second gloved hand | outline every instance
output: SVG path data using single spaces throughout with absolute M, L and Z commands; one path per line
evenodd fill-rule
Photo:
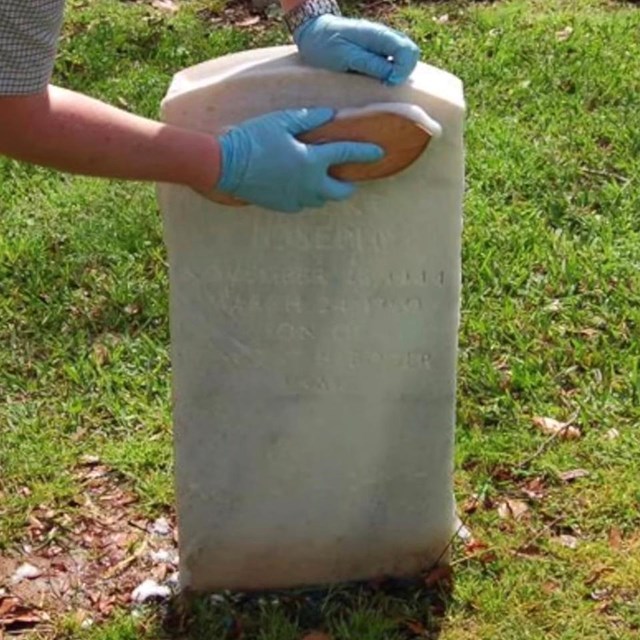
M 325 124 L 333 118 L 334 110 L 326 108 L 316 108 L 279 111 L 245 121 L 226 132 L 219 139 L 221 151 L 221 176 L 216 188 L 239 198 L 272 210 L 291 213 L 299 211 L 307 207 L 320 207 L 328 201 L 348 199 L 356 189 L 351 183 L 335 180 L 327 174 L 331 165 L 349 162 L 374 162 L 382 158 L 385 152 L 377 145 L 365 143 L 339 142 L 316 145 L 307 145 L 297 140 L 296 136 Z
M 402 84 L 407 80 L 418 63 L 420 51 L 417 45 L 407 36 L 381 24 L 365 20 L 347 18 L 329 14 L 325 14 L 312 19 L 301 25 L 293 35 L 303 60 L 311 65 L 339 72 L 354 71 L 376 78 L 391 86 Z

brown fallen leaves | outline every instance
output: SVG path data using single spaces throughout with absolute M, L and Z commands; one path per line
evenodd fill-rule
M 159 583 L 175 584 L 177 557 L 175 528 L 172 518 L 159 518 L 155 523 L 140 517 L 133 511 L 138 498 L 127 488 L 123 479 L 92 455 L 80 459 L 76 472 L 82 490 L 71 503 L 58 509 L 42 504 L 31 512 L 21 547 L 7 554 L 0 554 L 0 597 L 0 630 L 11 631 L 37 626 L 63 614 L 91 622 L 107 618 L 118 608 L 132 605 L 132 592 L 145 580 Z
M 535 502 L 543 500 L 547 494 L 547 487 L 544 479 L 540 476 L 529 479 L 520 486 L 521 493 L 530 500 Z
M 506 499 L 499 504 L 498 509 L 498 513 L 501 518 L 518 520 L 522 519 L 529 510 L 528 505 L 523 501 L 515 499 Z
M 622 535 L 620 529 L 615 527 L 610 530 L 608 537 L 609 546 L 613 549 L 618 551 L 622 549 Z
M 487 564 L 497 561 L 497 554 L 490 548 L 488 544 L 480 540 L 473 539 L 464 545 L 464 550 L 465 558 L 479 561 L 483 564 Z
M 551 515 L 545 511 L 544 504 L 554 488 L 560 485 L 553 480 L 559 480 L 565 484 L 573 483 L 591 475 L 587 469 L 578 468 L 558 473 L 554 478 L 548 475 L 529 475 L 522 464 L 507 465 L 499 464 L 490 470 L 495 489 L 499 490 L 501 495 L 495 495 L 493 491 L 487 491 L 481 495 L 474 495 L 461 504 L 461 511 L 467 514 L 493 510 L 500 518 L 498 530 L 517 535 L 517 545 L 510 549 L 503 548 L 501 553 L 529 559 L 542 556 L 547 552 L 542 540 L 573 550 L 580 544 L 582 534 L 578 528 L 567 523 L 563 515 Z M 463 550 L 464 557 L 454 563 L 473 561 L 489 564 L 497 560 L 496 548 L 472 537 L 464 541 Z M 534 422 L 539 428 L 552 435 L 544 444 L 549 444 L 555 437 L 575 437 L 579 431 L 570 431 L 574 418 L 567 422 L 560 422 L 551 418 L 536 417 Z M 618 538 L 614 530 L 610 535 L 614 546 Z M 535 455 L 542 453 L 540 448 Z
M 239 27 L 244 28 L 253 26 L 258 24 L 261 20 L 260 16 L 253 15 L 246 18 L 235 23 Z
M 33 626 L 49 619 L 46 613 L 39 611 L 32 606 L 24 604 L 19 597 L 5 595 L 0 595 L 0 636 L 3 629 L 11 633 L 17 632 Z
M 559 476 L 560 480 L 567 483 L 589 476 L 590 472 L 584 469 L 576 469 L 560 473 Z
M 577 427 L 573 426 L 572 421 L 566 422 L 561 422 L 553 418 L 547 417 L 535 416 L 533 420 L 534 425 L 538 427 L 542 432 L 548 435 L 562 439 L 569 440 L 579 439 L 581 436 L 581 430 Z
M 273 27 L 275 17 L 281 12 L 280 8 L 263 0 L 254 0 L 254 2 L 226 2 L 215 8 L 204 8 L 197 12 L 199 18 L 213 25 L 232 25 L 238 28 L 245 29 L 255 34 L 262 33 Z
M 405 623 L 406 628 L 416 637 L 429 637 L 429 632 L 427 628 L 420 621 L 410 620 Z
M 579 543 L 579 540 L 576 536 L 567 534 L 561 534 L 551 540 L 562 546 L 573 550 L 576 549 Z
M 430 570 L 424 578 L 424 585 L 429 589 L 441 588 L 447 591 L 451 590 L 453 586 L 453 568 L 449 565 L 438 565 Z
M 492 504 L 491 500 L 486 496 L 481 496 L 474 494 L 463 502 L 461 506 L 461 511 L 467 514 L 472 514 L 476 512 L 480 507 L 487 509 L 491 508 Z

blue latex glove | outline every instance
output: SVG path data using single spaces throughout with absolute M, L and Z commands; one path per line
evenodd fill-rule
M 341 17 L 330 14 L 325 14 L 312 19 L 301 25 L 293 35 L 303 60 L 310 65 L 340 72 L 355 71 L 378 79 L 389 85 L 394 86 L 404 83 L 413 71 L 419 59 L 420 51 L 416 44 L 406 36 L 381 24 L 368 21 Z
M 385 152 L 377 145 L 366 143 L 339 142 L 316 145 L 307 145 L 297 140 L 296 136 L 322 125 L 334 118 L 334 110 L 326 108 L 278 111 L 246 121 L 225 132 L 219 139 L 221 150 L 221 175 L 216 189 L 266 208 L 282 212 L 293 213 L 307 207 L 319 207 L 331 200 L 345 200 L 355 192 L 354 184 L 334 179 L 327 174 L 330 165 L 348 162 L 373 162 L 382 158 Z

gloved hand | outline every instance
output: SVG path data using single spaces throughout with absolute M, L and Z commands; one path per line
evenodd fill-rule
M 335 71 L 354 71 L 374 77 L 391 86 L 403 84 L 413 71 L 419 59 L 420 51 L 416 44 L 406 36 L 381 24 L 364 20 L 350 19 L 325 13 L 304 23 L 294 32 L 293 36 L 303 60 L 311 65 Z
M 294 137 L 324 124 L 333 118 L 334 110 L 327 108 L 278 111 L 246 121 L 224 133 L 219 139 L 221 151 L 221 176 L 216 187 L 217 189 L 266 208 L 289 213 L 297 212 L 306 207 L 319 207 L 331 200 L 346 200 L 356 191 L 353 184 L 334 179 L 327 174 L 330 165 L 348 162 L 373 162 L 382 158 L 385 152 L 377 145 L 365 143 L 339 142 L 316 145 L 306 145 Z

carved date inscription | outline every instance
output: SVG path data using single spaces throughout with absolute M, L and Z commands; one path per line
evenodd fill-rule
M 279 268 L 275 267 L 257 268 L 251 265 L 238 264 L 240 265 L 213 265 L 206 275 L 206 279 L 209 283 L 219 285 L 234 285 L 245 284 L 289 287 L 294 286 L 316 286 L 320 288 L 328 286 L 330 282 L 330 276 L 321 268 L 295 266 Z M 413 287 L 443 286 L 445 275 L 442 271 L 432 274 L 425 270 L 405 270 L 387 271 L 380 274 L 373 274 L 369 271 L 352 268 L 347 270 L 341 278 L 348 287 L 370 287 L 376 285 L 390 285 L 398 288 Z
M 424 310 L 427 301 L 421 297 L 400 295 L 391 297 L 373 296 L 361 296 L 333 298 L 321 295 L 305 299 L 300 295 L 293 295 L 284 293 L 272 294 L 250 293 L 223 287 L 207 293 L 208 299 L 214 303 L 216 307 L 226 314 L 234 317 L 249 316 L 265 312 L 282 312 L 286 318 L 297 315 L 328 316 L 336 317 L 354 314 L 365 316 L 384 312 L 408 314 L 415 314 Z
M 429 306 L 446 281 L 446 272 L 415 268 L 378 268 L 373 271 L 355 263 L 333 274 L 331 267 L 323 268 L 309 264 L 256 266 L 241 264 L 217 263 L 197 280 L 198 290 L 220 314 L 223 323 L 228 323 L 232 335 L 240 334 L 247 349 L 235 348 L 233 339 L 221 349 L 221 363 L 230 374 L 253 370 L 272 375 L 292 393 L 342 394 L 357 391 L 358 381 L 368 376 L 403 375 L 410 372 L 423 375 L 432 370 L 432 357 L 419 338 Z M 329 227 L 316 229 L 312 238 L 295 227 L 284 226 L 253 238 L 252 242 L 273 251 L 307 248 L 311 254 L 342 249 L 353 252 L 385 249 L 386 236 Z M 418 336 L 417 344 L 404 336 L 404 331 L 409 336 Z M 217 334 L 211 337 L 218 343 Z

